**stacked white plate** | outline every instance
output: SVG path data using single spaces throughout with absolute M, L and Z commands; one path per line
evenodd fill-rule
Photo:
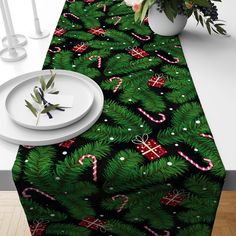
M 19 76 L 7 82 L 0 87 L 0 137 L 10 142 L 23 145 L 46 145 L 58 143 L 75 137 L 89 129 L 97 120 L 100 116 L 103 108 L 104 96 L 98 84 L 88 77 L 76 72 L 61 70 L 55 70 L 56 76 L 55 82 L 57 90 L 60 91 L 60 95 L 70 95 L 73 99 L 73 106 L 62 111 L 52 111 L 53 118 L 49 119 L 46 114 L 42 114 L 37 125 L 36 124 L 36 118 L 25 106 L 25 100 L 31 100 L 30 94 L 35 86 L 40 86 L 39 79 L 42 75 L 46 81 L 50 79 L 51 75 L 51 70 L 43 70 L 30 73 Z

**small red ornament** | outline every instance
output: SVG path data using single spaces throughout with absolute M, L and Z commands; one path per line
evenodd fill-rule
M 46 230 L 47 224 L 43 223 L 42 224 L 39 220 L 38 222 L 34 222 L 31 226 L 30 224 L 30 231 L 32 236 L 39 236 L 43 235 L 45 230 Z
M 80 52 L 81 53 L 85 51 L 88 47 L 89 46 L 84 43 L 80 43 L 76 45 L 72 48 L 72 51 L 76 52 Z
M 166 193 L 168 194 L 164 197 L 160 199 L 160 202 L 165 205 L 176 207 L 178 205 L 185 199 L 186 199 L 186 193 L 184 191 L 174 190 L 172 192 Z
M 134 140 L 131 141 L 135 144 L 137 144 L 136 149 L 144 156 L 148 159 L 152 161 L 160 158 L 168 152 L 157 142 L 153 139 L 149 139 L 147 134 L 144 134 L 142 137 L 138 136 L 136 136 Z
M 68 140 L 59 144 L 59 147 L 62 147 L 68 149 L 75 143 L 75 139 L 70 139 L 72 140 Z
M 106 30 L 103 29 L 98 27 L 97 27 L 90 29 L 88 32 L 92 34 L 97 35 L 97 36 L 105 34 Z
M 142 49 L 135 47 L 133 48 L 131 48 L 128 53 L 132 55 L 134 57 L 140 59 L 138 58 L 142 58 L 150 55 L 145 51 Z
M 165 83 L 165 79 L 167 79 L 162 75 L 164 74 L 160 74 L 160 75 L 157 74 L 155 75 L 149 79 L 147 84 L 151 87 L 161 88 L 164 84 Z
M 65 29 L 61 28 L 56 28 L 55 33 L 54 31 L 54 35 L 59 37 L 64 35 L 67 31 Z
M 85 227 L 89 229 L 96 230 L 100 230 L 101 232 L 105 232 L 106 230 L 104 226 L 106 223 L 107 222 L 96 218 L 92 216 L 90 216 L 85 218 L 78 224 L 81 226 Z

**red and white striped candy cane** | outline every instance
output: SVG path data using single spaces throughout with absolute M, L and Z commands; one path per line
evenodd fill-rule
M 92 60 L 93 58 L 97 58 L 98 62 L 98 66 L 96 67 L 101 68 L 102 63 L 102 59 L 101 56 L 93 55 L 89 57 L 89 60 Z
M 121 21 L 122 17 L 120 16 L 113 16 L 112 19 L 117 21 L 114 22 L 114 25 L 116 25 Z
M 83 160 L 86 158 L 91 158 L 93 162 L 93 181 L 96 182 L 97 180 L 97 160 L 95 156 L 90 154 L 87 154 L 83 155 L 81 158 L 80 156 L 79 162 L 82 166 L 83 164 Z
M 78 20 L 81 19 L 79 17 L 71 13 L 64 13 L 63 16 L 67 18 L 68 16 L 72 16 L 74 18 Z
M 32 197 L 31 196 L 31 195 L 26 193 L 29 191 L 34 191 L 41 194 L 42 195 L 48 198 L 49 198 L 49 199 L 54 201 L 56 199 L 52 197 L 51 196 L 44 192 L 39 190 L 40 189 L 32 188 L 25 188 L 22 193 L 23 197 L 28 198 Z
M 122 211 L 125 206 L 128 202 L 129 200 L 128 196 L 124 195 L 121 195 L 119 194 L 112 197 L 113 202 L 114 201 L 118 198 L 123 198 L 123 201 L 121 205 L 117 210 L 118 213 Z
M 208 171 L 212 169 L 213 168 L 213 164 L 211 160 L 206 158 L 203 159 L 208 162 L 208 167 L 202 167 L 200 166 L 191 159 L 186 155 L 182 152 L 180 151 L 178 151 L 178 154 L 184 158 L 193 165 L 197 168 L 203 171 Z
M 171 64 L 175 64 L 179 63 L 179 58 L 175 57 L 175 59 L 174 57 L 175 61 L 171 61 L 166 58 L 163 56 L 157 53 L 157 56 L 163 60 L 166 61 Z
M 146 225 L 143 227 L 148 231 L 155 236 L 161 236 L 159 234 L 154 231 Z
M 176 45 L 173 47 L 178 48 L 183 48 L 179 45 Z
M 106 9 L 107 5 L 105 4 L 98 4 L 97 7 L 103 7 L 103 12 L 106 12 Z
M 118 84 L 116 85 L 113 91 L 113 93 L 117 93 L 116 92 L 119 88 L 123 82 L 123 81 L 124 80 L 119 77 L 112 77 L 108 80 L 111 82 L 114 80 L 119 80 Z
M 55 49 L 54 50 L 52 49 L 48 49 L 49 52 L 53 53 L 57 53 L 61 52 L 61 48 L 57 46 L 53 48 Z
M 161 123 L 165 121 L 166 120 L 166 116 L 164 114 L 160 113 L 157 114 L 162 117 L 160 120 L 155 119 L 146 112 L 141 108 L 138 108 L 139 111 L 152 121 L 156 123 Z
M 204 137 L 208 138 L 213 139 L 213 136 L 208 134 L 207 134 L 202 133 L 198 135 Z
M 150 40 L 151 37 L 149 36 L 145 36 L 145 38 L 138 35 L 132 32 L 131 34 L 135 37 L 142 41 L 146 41 Z

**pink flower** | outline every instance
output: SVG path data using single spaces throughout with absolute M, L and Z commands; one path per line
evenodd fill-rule
M 127 6 L 131 6 L 134 12 L 138 12 L 140 10 L 141 6 L 141 3 L 145 0 L 124 0 L 124 2 L 125 2 Z
M 132 7 L 133 11 L 135 12 L 139 12 L 141 8 L 141 4 L 134 4 Z

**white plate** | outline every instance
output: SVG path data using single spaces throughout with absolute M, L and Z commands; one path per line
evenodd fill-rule
M 102 91 L 96 82 L 84 75 L 70 71 L 57 70 L 57 73 L 64 73 L 78 78 L 79 77 L 89 86 L 92 91 L 94 95 L 94 101 L 91 108 L 87 114 L 80 120 L 66 127 L 54 130 L 44 130 L 46 131 L 28 129 L 18 125 L 10 119 L 7 112 L 5 108 L 5 101 L 7 96 L 12 89 L 20 83 L 29 79 L 33 77 L 39 73 L 37 72 L 33 72 L 19 76 L 3 84 L 0 88 L 0 137 L 8 141 L 16 144 L 37 146 L 38 145 L 46 145 L 58 143 L 70 139 L 79 135 L 84 132 L 92 126 L 97 120 L 100 116 L 103 108 L 104 97 Z M 47 74 L 48 70 L 43 73 Z
M 36 124 L 37 118 L 33 115 L 29 109 L 25 107 L 25 99 L 31 102 L 32 98 L 30 96 L 35 86 L 40 86 L 39 78 L 43 76 L 47 82 L 50 78 L 51 74 L 50 70 L 45 71 L 40 71 L 31 75 L 33 77 L 19 84 L 11 90 L 6 99 L 6 109 L 11 119 L 21 126 L 32 129 L 45 130 L 49 130 L 53 129 L 62 128 L 72 124 L 80 119 L 86 115 L 93 104 L 94 96 L 89 86 L 79 74 L 73 75 L 65 71 L 55 71 L 56 75 L 55 82 L 55 89 L 60 91 L 59 95 L 69 95 L 73 96 L 73 106 L 70 108 L 66 108 L 65 111 L 60 111 L 56 110 L 49 113 L 54 117 L 51 119 L 48 118 L 47 114 L 42 114 L 37 125 Z

